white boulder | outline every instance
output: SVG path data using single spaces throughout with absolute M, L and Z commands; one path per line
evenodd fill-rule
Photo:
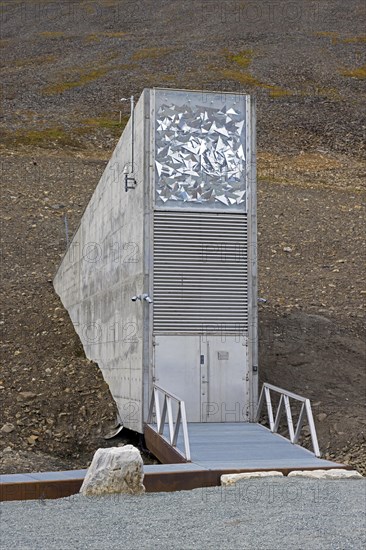
M 360 473 L 355 470 L 337 469 L 332 469 L 324 470 L 318 469 L 320 470 L 303 470 L 293 471 L 288 474 L 288 477 L 297 477 L 317 479 L 362 479 L 363 477 Z
M 241 480 L 246 479 L 258 478 L 271 477 L 283 477 L 282 473 L 278 471 L 256 471 L 254 472 L 248 472 L 233 474 L 225 474 L 221 476 L 221 485 L 226 486 L 231 485 Z
M 143 482 L 143 462 L 139 450 L 132 445 L 126 445 L 121 447 L 101 448 L 96 451 L 81 488 L 80 493 L 86 496 L 94 496 L 115 493 L 140 494 L 144 493 L 145 489 Z

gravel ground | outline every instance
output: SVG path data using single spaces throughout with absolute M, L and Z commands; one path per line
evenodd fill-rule
M 365 480 L 332 481 L 268 479 L 247 481 L 230 488 L 215 487 L 172 493 L 153 493 L 140 496 L 113 495 L 109 497 L 87 498 L 77 495 L 64 499 L 49 501 L 8 502 L 2 504 L 1 535 L 1 549 L 43 550 L 86 549 L 92 550 L 172 548 L 186 549 L 275 550 L 280 548 L 305 549 L 360 549 L 365 547 Z

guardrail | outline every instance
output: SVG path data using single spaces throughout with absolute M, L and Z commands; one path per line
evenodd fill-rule
M 305 416 L 307 417 L 312 443 L 313 449 L 315 456 L 320 457 L 321 455 L 319 448 L 317 436 L 311 406 L 310 400 L 298 395 L 267 383 L 263 383 L 257 409 L 255 422 L 258 422 L 263 408 L 264 402 L 266 402 L 268 418 L 271 432 L 277 433 L 279 427 L 283 406 L 285 410 L 287 422 L 287 426 L 291 443 L 296 444 L 298 443 Z M 295 427 L 293 422 L 290 399 L 296 400 L 302 402 L 302 404 L 297 422 Z M 271 391 L 280 394 L 280 399 L 277 408 L 276 413 L 274 418 L 272 403 Z
M 173 394 L 154 384 L 149 410 L 149 413 L 147 422 L 151 428 L 170 444 L 178 452 L 184 457 L 186 461 L 190 462 L 191 458 L 185 405 L 184 401 Z M 184 454 L 177 446 L 177 441 L 180 428 L 182 426 L 184 447 Z M 172 401 L 175 401 L 178 405 L 175 419 L 173 413 Z M 168 438 L 164 432 L 166 423 L 168 426 Z M 160 401 L 160 393 L 163 397 L 163 403 L 162 408 Z M 156 419 L 156 429 L 154 426 L 154 411 Z

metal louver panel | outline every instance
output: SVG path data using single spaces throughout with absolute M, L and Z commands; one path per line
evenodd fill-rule
M 248 329 L 247 272 L 247 214 L 231 213 L 154 211 L 154 297 L 153 308 L 155 333 L 219 333 L 242 334 Z

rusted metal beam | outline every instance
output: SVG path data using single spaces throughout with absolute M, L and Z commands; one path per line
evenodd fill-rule
M 187 461 L 182 455 L 158 434 L 149 426 L 145 424 L 144 432 L 145 442 L 147 447 L 152 454 L 157 457 L 160 462 L 167 464 L 173 464 L 186 463 Z
M 189 490 L 197 488 L 220 486 L 221 475 L 226 474 L 233 474 L 246 472 L 269 471 L 272 469 L 248 468 L 238 469 L 186 470 L 169 471 L 165 472 L 149 472 L 145 474 L 143 482 L 147 492 L 169 492 L 183 490 Z M 10 482 L 0 483 L 0 501 L 23 500 L 38 500 L 63 498 L 78 493 L 84 479 L 57 479 L 48 481 Z M 322 469 L 339 468 L 351 470 L 352 466 L 340 464 L 328 467 L 322 467 Z M 298 468 L 276 468 L 286 476 Z M 310 471 L 318 467 L 305 467 L 300 469 Z
M 13 482 L 0 483 L 0 501 L 23 500 L 33 500 L 56 499 L 66 497 L 78 493 L 83 482 L 83 479 L 64 479 L 60 480 L 40 481 L 36 480 L 27 482 Z

